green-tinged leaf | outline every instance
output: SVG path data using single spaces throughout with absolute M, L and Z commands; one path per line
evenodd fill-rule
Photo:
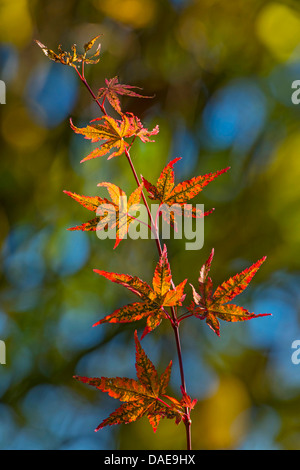
M 230 322 L 246 321 L 251 319 L 270 315 L 269 313 L 259 314 L 250 313 L 246 308 L 232 304 L 226 304 L 246 288 L 257 271 L 266 258 L 264 257 L 242 272 L 232 277 L 227 281 L 223 282 L 216 290 L 214 294 L 212 292 L 212 281 L 208 274 L 209 273 L 214 253 L 213 249 L 211 254 L 200 270 L 199 283 L 199 294 L 192 285 L 194 300 L 188 308 L 191 313 L 198 318 L 207 320 L 205 321 L 215 333 L 220 337 L 220 325 L 218 319 Z

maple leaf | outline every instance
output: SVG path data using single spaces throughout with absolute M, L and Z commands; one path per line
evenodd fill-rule
M 200 193 L 204 187 L 216 178 L 230 169 L 229 167 L 216 172 L 198 176 L 180 183 L 175 186 L 174 181 L 175 177 L 173 167 L 175 163 L 182 158 L 176 158 L 169 163 L 162 171 L 157 181 L 156 185 L 153 185 L 142 176 L 142 180 L 151 200 L 156 200 L 160 201 L 162 214 L 167 222 L 169 219 L 169 214 L 166 214 L 166 208 L 173 206 L 174 214 L 171 212 L 171 220 L 174 224 L 174 217 L 179 211 L 179 215 L 181 215 L 181 208 L 191 199 Z M 214 209 L 203 213 L 203 212 L 195 208 L 190 208 L 186 207 L 184 213 L 185 216 L 192 217 L 202 217 L 211 213 Z
M 271 315 L 270 313 L 258 314 L 250 313 L 247 309 L 233 304 L 226 304 L 231 300 L 245 290 L 248 285 L 266 258 L 262 258 L 248 268 L 225 281 L 215 290 L 214 294 L 212 294 L 213 286 L 212 280 L 209 273 L 214 253 L 213 249 L 208 259 L 202 267 L 200 271 L 199 282 L 199 291 L 198 293 L 192 284 L 193 296 L 194 301 L 190 305 L 189 309 L 192 314 L 202 320 L 205 319 L 210 328 L 220 337 L 220 325 L 218 319 L 224 320 L 228 322 L 233 322 L 244 321 L 259 317 Z
M 43 50 L 44 54 L 51 60 L 62 63 L 63 65 L 67 65 L 71 66 L 76 67 L 75 63 L 79 63 L 84 62 L 88 64 L 94 64 L 98 63 L 100 59 L 99 57 L 101 48 L 100 43 L 98 46 L 95 53 L 87 59 L 86 56 L 87 52 L 91 49 L 96 41 L 101 35 L 98 35 L 92 39 L 84 45 L 85 54 L 78 54 L 77 52 L 76 43 L 71 48 L 72 53 L 62 50 L 61 44 L 58 47 L 58 53 L 56 53 L 40 42 L 41 41 L 35 40 L 35 41 L 39 47 Z
M 113 282 L 120 284 L 127 288 L 140 297 L 141 301 L 129 304 L 116 310 L 111 314 L 107 316 L 93 325 L 94 326 L 105 323 L 126 323 L 136 321 L 147 317 L 146 326 L 142 335 L 142 338 L 151 331 L 155 329 L 161 323 L 162 319 L 167 317 L 164 307 L 180 306 L 185 298 L 184 289 L 187 279 L 180 283 L 175 289 L 171 289 L 171 279 L 172 279 L 170 267 L 167 256 L 167 249 L 165 245 L 159 261 L 156 266 L 152 282 L 153 288 L 139 278 L 124 274 L 112 273 L 96 269 L 93 271 L 105 277 Z
M 110 396 L 124 402 L 120 407 L 110 414 L 108 418 L 104 419 L 94 431 L 98 431 L 108 425 L 125 424 L 135 421 L 143 416 L 147 417 L 155 433 L 161 418 L 175 419 L 176 425 L 185 417 L 185 410 L 183 405 L 177 400 L 164 394 L 170 379 L 172 360 L 160 377 L 155 367 L 144 351 L 138 339 L 137 333 L 135 330 L 136 364 L 136 368 L 137 380 L 128 378 L 124 378 L 118 377 L 114 378 L 100 377 L 91 378 L 79 376 L 74 376 L 75 379 L 84 383 L 94 386 L 103 392 L 107 392 Z M 171 403 L 167 403 L 159 397 L 167 397 Z
M 124 239 L 128 231 L 130 224 L 136 220 L 136 219 L 129 214 L 130 209 L 134 205 L 138 205 L 142 194 L 143 183 L 131 194 L 127 203 L 127 197 L 125 192 L 117 186 L 111 183 L 104 182 L 97 185 L 100 186 L 106 187 L 112 200 L 110 201 L 106 198 L 83 196 L 67 191 L 63 192 L 68 195 L 85 207 L 91 211 L 96 212 L 97 216 L 89 221 L 78 226 L 69 228 L 68 230 L 75 230 L 90 231 L 103 230 L 107 225 L 110 230 L 115 229 L 116 241 L 114 248 L 118 246 L 121 240 Z
M 159 129 L 157 125 L 152 131 L 149 131 L 143 127 L 139 119 L 131 113 L 122 114 L 122 120 L 116 120 L 111 117 L 106 115 L 91 121 L 90 124 L 85 127 L 81 128 L 76 127 L 70 118 L 70 124 L 75 133 L 82 135 L 93 142 L 103 141 L 99 148 L 97 148 L 81 161 L 82 162 L 98 157 L 106 155 L 109 153 L 108 160 L 124 153 L 129 147 L 129 143 L 124 140 L 125 138 L 138 137 L 144 142 L 153 142 L 149 137 L 158 133 Z M 112 149 L 116 149 L 111 153 L 110 153 Z
M 141 95 L 133 91 L 133 89 L 142 89 L 135 86 L 126 85 L 118 83 L 118 77 L 115 77 L 109 80 L 105 78 L 106 87 L 101 87 L 98 91 L 97 99 L 103 99 L 103 103 L 107 99 L 113 108 L 120 114 L 122 114 L 120 103 L 118 95 L 125 95 L 133 97 L 144 98 L 152 98 L 148 96 Z
M 107 116 L 103 116 L 103 117 L 92 120 L 90 124 L 83 128 L 79 128 L 74 125 L 71 119 L 70 120 L 71 128 L 78 134 L 82 134 L 86 139 L 90 139 L 93 142 L 104 141 L 100 146 L 91 152 L 88 156 L 81 160 L 82 162 L 108 154 L 113 148 L 117 148 L 108 156 L 108 160 L 114 157 L 121 155 L 129 145 L 124 139 L 127 135 L 129 126 L 129 121 L 126 117 L 121 121 L 117 121 L 111 117 Z M 96 121 L 101 123 L 94 124 Z

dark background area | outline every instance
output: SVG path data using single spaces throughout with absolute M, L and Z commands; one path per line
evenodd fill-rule
M 222 322 L 220 339 L 204 323 L 194 318 L 184 322 L 181 334 L 188 392 L 199 401 L 193 413 L 193 449 L 300 449 L 300 365 L 292 364 L 292 342 L 300 338 L 299 317 L 300 220 L 299 216 L 300 144 L 300 107 L 291 103 L 292 82 L 300 78 L 300 11 L 298 2 L 191 0 L 70 0 L 45 2 L 18 0 L 0 3 L 0 79 L 6 83 L 6 104 L 0 104 L 1 165 L 0 170 L 0 234 L 1 244 L 0 339 L 6 343 L 6 364 L 0 366 L 0 449 L 177 449 L 185 447 L 185 427 L 163 419 L 155 435 L 146 419 L 127 425 L 108 427 L 95 434 L 93 429 L 120 404 L 113 399 L 74 380 L 73 375 L 135 377 L 133 331 L 137 327 L 140 335 L 145 323 L 91 327 L 96 321 L 123 305 L 137 299 L 127 290 L 95 275 L 94 268 L 131 274 L 150 282 L 157 259 L 155 243 L 147 240 L 124 240 L 115 251 L 113 240 L 100 241 L 94 233 L 69 232 L 65 229 L 88 220 L 90 213 L 63 194 L 63 190 L 90 195 L 105 195 L 105 189 L 96 187 L 101 181 L 113 181 L 129 194 L 136 186 L 125 159 L 96 159 L 80 165 L 79 161 L 91 151 L 91 143 L 70 130 L 69 116 L 81 127 L 100 114 L 72 68 L 49 61 L 33 41 L 37 39 L 55 51 L 60 43 L 68 51 L 75 42 L 79 49 L 91 38 L 101 33 L 101 62 L 86 68 L 86 76 L 94 92 L 108 79 L 118 75 L 121 82 L 142 87 L 146 95 L 156 95 L 152 100 L 123 99 L 124 110 L 136 113 L 150 130 L 158 123 L 161 131 L 155 138 L 156 143 L 135 144 L 131 153 L 138 172 L 154 183 L 165 164 L 175 157 L 183 157 L 176 165 L 177 181 L 231 166 L 231 170 L 214 181 L 194 200 L 216 211 L 205 220 L 205 246 L 199 251 L 185 251 L 184 240 L 170 240 L 168 250 L 175 284 L 187 277 L 195 286 L 201 266 L 214 246 L 215 256 L 211 272 L 215 286 L 267 254 L 267 260 L 246 290 L 235 302 L 257 313 L 270 313 L 274 316 L 233 324 Z M 179 373 L 173 336 L 169 323 L 165 322 L 143 340 L 143 348 L 161 372 L 174 359 L 169 394 L 179 395 Z

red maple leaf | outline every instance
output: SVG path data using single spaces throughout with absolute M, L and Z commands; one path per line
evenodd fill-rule
M 96 432 L 108 425 L 125 424 L 135 421 L 143 416 L 147 417 L 155 433 L 161 418 L 175 419 L 177 425 L 185 416 L 185 408 L 188 402 L 186 397 L 180 402 L 174 398 L 164 395 L 170 378 L 172 363 L 171 361 L 164 372 L 159 376 L 155 367 L 145 353 L 138 339 L 137 333 L 135 330 L 136 362 L 136 371 L 138 380 L 127 378 L 116 377 L 116 378 L 99 377 L 92 378 L 76 376 L 74 378 L 84 383 L 94 386 L 103 392 L 107 392 L 110 396 L 124 402 L 120 407 L 110 414 L 108 418 L 101 422 L 95 430 Z M 169 399 L 170 403 L 165 402 L 165 398 Z
M 99 274 L 114 282 L 122 285 L 142 299 L 138 302 L 132 303 L 116 310 L 111 314 L 96 323 L 94 326 L 105 323 L 126 323 L 136 321 L 146 317 L 146 327 L 143 333 L 142 338 L 148 333 L 157 327 L 161 323 L 162 319 L 167 317 L 164 307 L 170 307 L 182 304 L 185 297 L 184 293 L 184 289 L 187 279 L 180 283 L 175 289 L 171 289 L 171 275 L 170 266 L 167 257 L 167 250 L 165 245 L 163 252 L 156 267 L 152 283 L 153 288 L 136 276 L 134 277 L 127 274 L 117 274 L 95 269 L 94 271 Z
M 192 284 L 194 302 L 193 300 L 189 308 L 190 312 L 195 316 L 201 319 L 205 319 L 210 328 L 220 337 L 220 325 L 218 319 L 224 320 L 228 322 L 233 322 L 244 321 L 263 316 L 272 315 L 267 313 L 261 314 L 250 313 L 247 309 L 236 305 L 227 303 L 239 294 L 244 291 L 259 268 L 266 258 L 262 258 L 248 268 L 224 282 L 212 293 L 213 286 L 211 277 L 208 276 L 214 253 L 213 249 L 206 263 L 202 267 L 200 271 L 199 282 L 199 291 L 198 293 Z

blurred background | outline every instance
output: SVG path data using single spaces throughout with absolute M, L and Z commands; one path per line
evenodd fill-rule
M 124 240 L 115 251 L 112 240 L 100 241 L 94 233 L 68 232 L 66 228 L 86 222 L 92 214 L 63 193 L 63 189 L 81 194 L 106 196 L 104 188 L 97 188 L 98 182 L 112 181 L 128 193 L 136 187 L 125 158 L 78 163 L 92 150 L 90 142 L 70 131 L 69 116 L 80 127 L 100 114 L 72 68 L 49 61 L 33 41 L 37 39 L 55 51 L 60 43 L 68 51 L 74 42 L 79 48 L 93 37 L 101 33 L 102 58 L 97 65 L 86 67 L 86 76 L 95 93 L 105 79 L 119 75 L 120 82 L 143 87 L 145 95 L 156 95 L 152 100 L 122 99 L 124 109 L 139 115 L 146 127 L 161 126 L 155 144 L 135 144 L 131 152 L 138 172 L 154 183 L 164 165 L 173 158 L 183 157 L 176 165 L 177 181 L 231 166 L 231 170 L 214 181 L 194 200 L 216 211 L 205 220 L 205 246 L 199 251 L 185 251 L 185 240 L 172 240 L 167 244 L 175 283 L 187 278 L 196 286 L 199 270 L 214 246 L 215 254 L 211 272 L 215 286 L 267 254 L 268 258 L 247 289 L 235 302 L 257 313 L 270 313 L 274 316 L 233 324 L 222 322 L 220 339 L 202 322 L 194 318 L 182 323 L 181 334 L 188 392 L 199 401 L 193 413 L 193 449 L 300 449 L 300 365 L 292 363 L 292 343 L 300 338 L 300 216 L 300 130 L 300 107 L 291 103 L 292 82 L 300 78 L 300 9 L 298 1 L 238 0 L 232 3 L 216 0 L 74 0 L 43 2 L 32 0 L 0 0 L 0 79 L 6 83 L 6 104 L 0 104 L 1 167 L 0 172 L 1 303 L 0 312 L 0 339 L 6 343 L 6 365 L 0 365 L 0 449 L 185 449 L 185 427 L 163 419 L 155 435 L 146 419 L 127 425 L 110 427 L 94 434 L 94 428 L 118 406 L 119 402 L 72 379 L 73 375 L 135 377 L 133 329 L 137 328 L 140 336 L 145 322 L 126 325 L 102 325 L 92 329 L 92 324 L 122 305 L 137 299 L 128 291 L 92 273 L 93 268 L 134 274 L 150 283 L 157 258 L 155 243 L 147 240 Z M 174 358 L 169 394 L 179 395 L 179 376 L 173 332 L 166 321 L 143 340 L 143 347 L 160 372 Z

